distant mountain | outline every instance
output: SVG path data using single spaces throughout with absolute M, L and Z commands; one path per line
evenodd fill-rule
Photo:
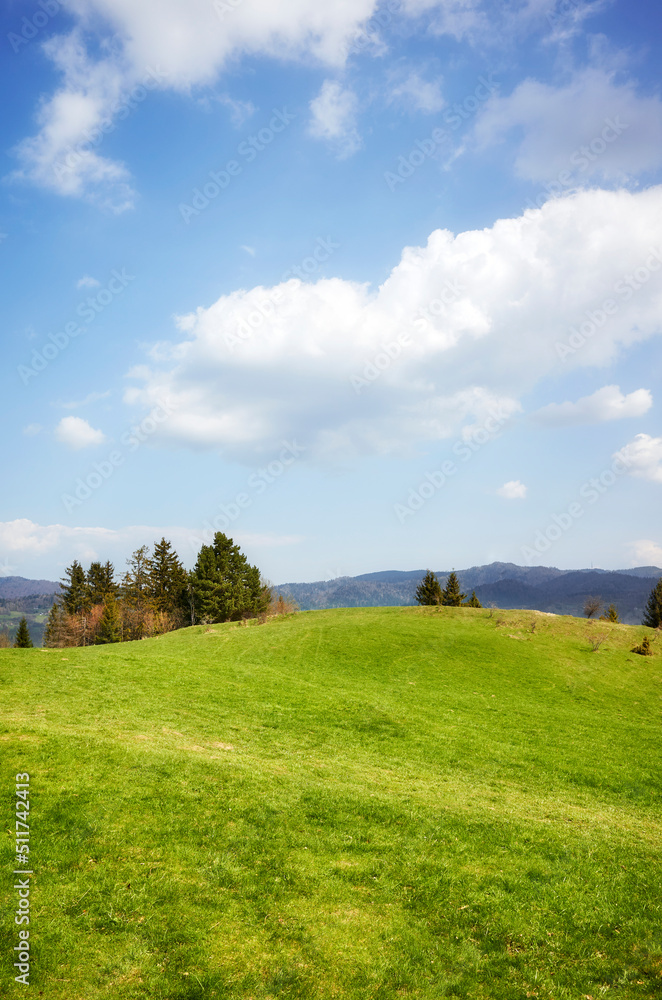
M 10 599 L 38 595 L 51 595 L 60 592 L 60 584 L 52 581 L 44 580 L 32 580 L 16 576 L 9 576 L 7 577 L 0 577 L 0 598 L 5 599 Z
M 598 595 L 606 605 L 613 603 L 617 606 L 622 622 L 639 625 L 650 592 L 662 574 L 662 569 L 654 566 L 615 571 L 596 569 L 565 571 L 552 567 L 524 567 L 509 563 L 493 563 L 457 571 L 463 590 L 469 593 L 475 589 L 481 603 L 502 608 L 523 608 L 582 617 L 585 597 Z M 290 594 L 304 610 L 340 607 L 387 606 L 406 606 L 415 604 L 415 590 L 425 571 L 385 571 L 310 583 L 285 583 L 276 588 L 280 592 Z M 444 584 L 449 571 L 441 571 L 436 574 Z

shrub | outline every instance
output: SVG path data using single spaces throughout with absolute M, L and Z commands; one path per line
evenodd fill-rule
M 640 655 L 648 656 L 652 656 L 653 652 L 651 648 L 651 641 L 649 635 L 644 635 L 640 644 L 634 647 L 631 651 Z

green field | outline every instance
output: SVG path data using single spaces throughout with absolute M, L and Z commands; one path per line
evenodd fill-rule
M 68 1000 L 106 998 L 439 998 L 650 998 L 662 996 L 661 640 L 652 658 L 629 653 L 646 629 L 524 612 L 437 608 L 364 608 L 299 613 L 258 625 L 197 627 L 140 642 L 84 649 L 0 651 L 2 787 L 4 815 L 0 998 L 25 997 L 27 988 L 14 982 L 14 774 L 31 773 L 32 886 L 30 935 L 34 948 L 29 995 Z M 608 636 L 598 652 L 591 651 L 588 635 Z

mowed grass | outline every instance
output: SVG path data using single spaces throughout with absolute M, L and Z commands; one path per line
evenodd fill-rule
M 25 987 L 12 981 L 15 893 L 12 889 L 14 774 L 30 772 L 33 882 L 30 932 L 34 950 L 30 992 L 49 998 L 260 998 L 578 998 L 662 996 L 661 650 L 649 659 L 629 652 L 646 630 L 524 612 L 414 608 L 309 611 L 259 625 L 199 627 L 133 644 L 70 650 L 0 651 L 2 790 L 4 814 L 0 998 L 25 996 Z M 609 638 L 593 653 L 586 637 L 599 631 Z

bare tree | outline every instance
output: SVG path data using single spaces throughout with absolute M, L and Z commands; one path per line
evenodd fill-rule
M 600 597 L 590 596 L 585 599 L 584 608 L 584 613 L 589 619 L 598 614 L 602 609 L 603 603 Z

